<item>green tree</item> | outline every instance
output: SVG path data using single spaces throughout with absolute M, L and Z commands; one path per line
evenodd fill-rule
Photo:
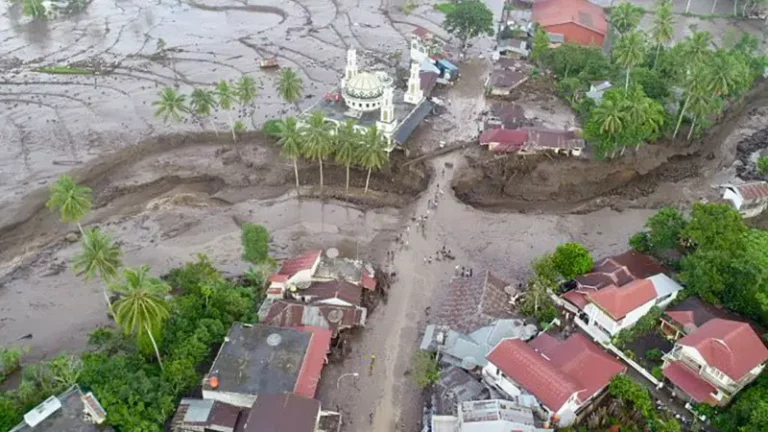
M 236 98 L 241 105 L 244 106 L 249 105 L 253 102 L 257 95 L 257 91 L 254 80 L 250 76 L 242 75 L 240 79 L 234 84 Z
M 42 0 L 22 0 L 22 14 L 26 16 L 32 17 L 34 19 L 45 19 L 47 16 L 47 11 L 44 5 Z
M 367 194 L 371 173 L 373 169 L 381 169 L 388 159 L 389 155 L 386 149 L 386 141 L 375 125 L 367 130 L 363 137 L 358 156 L 361 166 L 368 171 L 366 179 L 364 194 Z
M 113 308 L 117 324 L 127 334 L 134 335 L 139 339 L 144 336 L 149 338 L 161 368 L 163 368 L 162 361 L 155 336 L 159 335 L 165 322 L 170 316 L 170 309 L 164 297 L 169 292 L 170 287 L 158 278 L 153 277 L 149 274 L 150 267 L 143 265 L 136 269 L 127 268 L 123 271 L 124 281 L 111 284 L 110 289 L 122 297 L 115 303 Z
M 744 249 L 744 235 L 747 229 L 739 212 L 730 205 L 723 203 L 695 203 L 692 210 L 690 222 L 683 232 L 683 237 L 692 240 L 698 250 L 720 251 L 730 253 Z
M 213 92 L 205 89 L 194 89 L 190 95 L 190 109 L 192 113 L 200 119 L 209 117 L 217 104 Z M 218 136 L 218 132 L 214 123 L 209 120 L 217 136 Z
M 350 173 L 350 166 L 357 161 L 361 145 L 361 134 L 355 129 L 356 123 L 354 120 L 349 120 L 340 126 L 335 137 L 336 141 L 335 157 L 337 162 L 345 166 L 346 170 L 346 175 L 345 190 L 348 194 Z
M 594 262 L 590 253 L 586 247 L 579 243 L 571 242 L 559 245 L 552 256 L 554 266 L 563 278 L 570 280 L 579 275 L 589 272 L 594 266 Z
M 466 49 L 467 41 L 482 34 L 493 35 L 493 13 L 484 3 L 478 0 L 460 0 L 454 9 L 450 11 L 446 14 L 443 26 L 448 32 L 458 38 L 461 43 L 462 50 Z
M 672 138 L 676 137 L 687 109 L 691 108 L 691 101 L 693 100 L 695 106 L 697 101 L 704 101 L 708 96 L 708 91 L 706 85 L 708 77 L 707 71 L 703 68 L 695 68 L 687 75 L 684 86 L 685 97 Z
M 683 214 L 678 209 L 671 207 L 664 207 L 651 217 L 648 220 L 645 225 L 649 230 L 649 240 L 652 248 L 657 251 L 662 251 L 675 248 L 679 246 L 684 232 L 687 226 L 687 222 Z
M 221 80 L 216 87 L 216 94 L 218 106 L 222 109 L 226 111 L 228 122 L 234 143 L 236 144 L 237 141 L 235 127 L 235 123 L 232 119 L 230 111 L 234 106 L 237 96 L 230 83 L 225 80 Z
M 637 27 L 643 17 L 644 11 L 643 9 L 628 2 L 623 2 L 610 11 L 610 23 L 612 27 L 618 34 L 623 35 L 632 31 Z
M 122 252 L 119 246 L 113 242 L 112 238 L 108 234 L 104 233 L 97 229 L 86 230 L 81 241 L 82 245 L 82 251 L 73 258 L 73 267 L 78 276 L 83 276 L 86 281 L 98 275 L 101 279 L 104 287 L 118 276 L 119 269 L 122 265 Z M 108 294 L 105 288 L 103 288 L 103 294 L 109 309 L 112 314 L 112 305 Z
M 170 119 L 177 122 L 182 121 L 182 114 L 189 111 L 186 105 L 186 96 L 178 93 L 177 89 L 170 87 L 166 87 L 159 94 L 160 99 L 151 104 L 157 108 L 154 115 L 163 119 L 163 121 L 167 124 Z
M 73 178 L 65 174 L 59 177 L 57 181 L 50 188 L 50 195 L 46 205 L 49 210 L 59 212 L 61 221 L 67 223 L 75 222 L 79 230 L 83 235 L 83 229 L 79 221 L 92 209 L 92 190 L 87 187 L 78 185 Z
M 532 45 L 533 44 L 532 50 L 530 55 L 532 60 L 540 64 L 545 58 L 547 58 L 550 52 L 550 41 L 549 36 L 545 30 L 541 27 L 537 27 L 533 37 Z
M 622 400 L 632 405 L 633 408 L 642 414 L 644 418 L 650 421 L 656 418 L 656 411 L 649 391 L 626 375 L 622 373 L 612 378 L 608 388 L 610 394 L 614 397 Z
M 292 68 L 283 68 L 280 75 L 277 86 L 278 93 L 282 99 L 288 103 L 297 103 L 302 97 L 304 88 L 303 85 L 303 81 Z
M 414 355 L 412 376 L 415 383 L 422 388 L 427 388 L 438 381 L 440 377 L 439 374 L 440 370 L 437 358 L 434 354 L 424 351 L 419 351 Z
M 561 276 L 554 262 L 552 254 L 545 254 L 533 260 L 532 265 L 531 265 L 537 278 L 541 279 L 551 286 L 555 286 L 561 277 Z
M 708 78 L 706 86 L 715 96 L 726 97 L 737 92 L 740 88 L 744 88 L 744 84 L 748 81 L 749 71 L 747 64 L 739 54 L 722 50 L 718 50 L 713 56 Z
M 629 81 L 631 69 L 644 61 L 646 50 L 646 43 L 644 35 L 638 31 L 634 31 L 622 35 L 617 42 L 614 51 L 614 56 L 616 63 L 620 65 L 626 69 L 625 91 L 629 89 Z
M 656 53 L 654 59 L 653 67 L 656 68 L 660 51 L 662 47 L 668 44 L 672 41 L 674 34 L 674 27 L 675 21 L 673 15 L 673 6 L 671 0 L 659 0 L 657 3 L 657 9 L 655 14 L 651 31 L 651 38 L 656 46 Z
M 277 136 L 279 137 L 278 145 L 281 147 L 281 151 L 283 155 L 291 160 L 293 164 L 297 191 L 298 191 L 300 186 L 299 181 L 299 176 L 297 162 L 298 158 L 303 154 L 303 138 L 297 122 L 295 118 L 289 117 L 284 120 L 280 120 L 277 124 L 278 132 Z
M 269 248 L 270 236 L 268 230 L 262 225 L 250 223 L 244 223 L 242 227 L 241 241 L 243 248 L 243 260 L 256 265 L 266 262 L 270 260 L 269 253 Z
M 307 121 L 307 124 L 302 128 L 302 132 L 304 140 L 302 148 L 304 156 L 308 159 L 318 161 L 320 168 L 320 187 L 322 191 L 324 182 L 323 179 L 323 161 L 333 152 L 331 135 L 332 125 L 327 122 L 324 115 L 321 111 L 314 111 Z
M 759 175 L 768 175 L 768 156 L 761 156 L 758 160 L 756 165 L 756 169 Z
M 603 157 L 614 154 L 619 146 L 620 137 L 624 132 L 625 122 L 620 101 L 616 98 L 611 96 L 612 92 L 605 92 L 602 102 L 592 110 L 590 117 L 585 128 L 585 135 L 588 140 L 596 142 L 597 151 L 599 156 Z
M 532 317 L 541 323 L 550 323 L 557 315 L 557 309 L 553 302 L 549 296 L 549 292 L 554 286 L 552 282 L 540 277 L 536 277 L 529 281 L 527 290 L 525 292 L 519 307 L 520 312 L 524 315 Z

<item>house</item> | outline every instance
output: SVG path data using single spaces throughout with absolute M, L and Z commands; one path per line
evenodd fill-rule
M 472 375 L 463 369 L 456 366 L 440 369 L 439 377 L 433 387 L 434 391 L 432 411 L 436 414 L 445 415 L 456 415 L 458 404 L 468 401 L 488 399 L 490 395 L 489 389 L 482 383 Z
M 608 33 L 608 22 L 602 8 L 585 0 L 542 0 L 534 3 L 532 17 L 535 22 L 549 34 L 561 36 L 565 43 L 571 43 L 588 46 L 602 46 Z
M 528 131 L 524 129 L 490 129 L 482 133 L 479 139 L 480 145 L 486 145 L 490 151 L 500 153 L 513 153 L 519 151 L 525 144 L 528 140 Z
M 505 129 L 517 129 L 526 125 L 527 121 L 524 108 L 517 104 L 500 102 L 496 102 L 491 105 L 490 111 L 485 124 L 485 129 L 496 129 L 500 128 Z
M 432 417 L 430 427 L 432 432 L 551 432 L 550 428 L 540 428 L 541 421 L 535 418 L 534 412 L 531 407 L 521 406 L 514 401 L 498 399 L 471 401 L 459 403 L 458 412 L 456 416 L 437 415 Z
M 535 154 L 545 152 L 553 152 L 557 154 L 561 153 L 573 156 L 579 156 L 584 148 L 584 140 L 577 137 L 573 131 L 555 130 L 540 128 L 528 128 L 528 139 L 523 147 L 519 151 L 520 155 Z
M 270 284 L 266 292 L 267 298 L 282 298 L 286 289 L 290 286 L 308 285 L 311 281 L 312 277 L 320 263 L 320 259 L 322 254 L 322 250 L 315 250 L 306 252 L 294 258 L 284 260 L 276 273 L 270 276 L 269 281 Z
M 341 423 L 341 414 L 322 410 L 319 401 L 288 393 L 260 394 L 251 407 L 243 408 L 218 401 L 201 399 L 182 399 L 171 423 L 172 432 L 332 432 L 339 432 Z
M 497 53 L 499 57 L 527 57 L 529 53 L 526 40 L 517 39 L 511 38 L 513 39 L 502 39 L 499 41 L 496 53 Z
M 180 402 L 176 412 L 171 422 L 171 428 L 173 432 L 204 432 L 208 431 L 227 432 L 234 432 L 241 420 L 241 416 L 244 417 L 242 408 L 215 400 L 195 399 L 185 398 Z
M 612 84 L 608 81 L 596 81 L 591 83 L 589 91 L 584 94 L 591 99 L 596 103 L 600 103 L 605 92 L 612 88 Z
M 429 31 L 421 27 L 417 27 L 411 32 L 410 43 L 410 58 L 414 61 L 419 63 L 442 50 L 442 43 Z
M 486 87 L 489 94 L 495 96 L 507 96 L 511 95 L 512 91 L 524 83 L 529 79 L 529 75 L 525 71 L 503 68 L 505 69 L 496 69 L 492 71 L 486 83 Z
M 731 202 L 733 206 L 741 213 L 743 217 L 748 218 L 756 216 L 763 212 L 768 206 L 768 182 L 762 181 L 756 181 L 738 185 L 730 185 L 726 186 L 723 194 L 723 198 Z
M 106 412 L 92 392 L 83 393 L 78 385 L 74 385 L 57 396 L 51 396 L 39 405 L 28 412 L 24 416 L 24 421 L 9 431 L 12 432 L 59 432 L 63 431 L 72 432 L 112 432 L 111 428 L 107 426 L 102 426 L 106 418 Z
M 259 396 L 248 412 L 247 417 L 238 432 L 339 432 L 341 425 L 341 417 L 339 413 L 321 410 L 321 404 L 317 400 L 288 393 L 280 394 L 267 394 Z
M 768 350 L 761 339 L 747 323 L 737 321 L 715 318 L 708 321 L 690 334 L 678 340 L 673 349 L 663 357 L 662 371 L 666 379 L 672 383 L 677 396 L 689 402 L 702 403 L 714 406 L 723 406 L 729 403 L 732 397 L 744 387 L 756 379 L 763 370 L 768 359 Z
M 512 300 L 518 292 L 507 283 L 489 271 L 484 273 L 479 272 L 470 277 L 456 277 L 451 280 L 447 294 L 435 318 L 434 324 L 447 326 L 453 330 L 465 334 L 470 334 L 481 328 L 489 326 L 501 319 L 512 319 Z
M 323 304 L 345 306 L 357 306 L 361 304 L 364 287 L 342 280 L 331 280 L 329 281 L 321 281 L 311 282 L 307 288 L 301 289 L 293 289 L 286 293 L 286 296 L 304 302 L 316 304 Z
M 367 309 L 357 306 L 344 306 L 323 304 L 313 305 L 293 301 L 279 300 L 272 304 L 266 316 L 260 323 L 267 325 L 281 327 L 293 327 L 310 326 L 330 330 L 334 338 L 341 332 L 351 328 L 364 326 L 367 313 Z
M 691 334 L 710 320 L 717 318 L 730 319 L 729 313 L 705 302 L 694 296 L 686 298 L 679 303 L 666 309 L 660 319 L 660 329 L 668 338 L 675 341 L 684 336 Z
M 482 371 L 484 381 L 511 398 L 526 394 L 534 396 L 552 421 L 551 426 L 569 426 L 575 422 L 580 411 L 585 407 L 606 388 L 612 378 L 627 369 L 623 364 L 607 354 L 585 336 L 579 333 L 574 334 L 564 341 L 560 341 L 544 333 L 528 343 L 518 339 L 507 339 L 499 343 L 487 357 L 489 363 Z
M 252 325 L 237 322 L 233 324 L 204 380 L 202 391 L 204 399 L 214 400 L 245 408 L 251 408 L 258 395 L 290 392 L 303 397 L 313 398 L 329 350 L 332 335 L 330 330 L 314 327 L 285 328 L 256 324 Z
M 676 298 L 682 287 L 664 273 L 664 269 L 649 256 L 630 251 L 624 254 L 606 259 L 599 263 L 592 272 L 576 278 L 565 293 L 560 296 L 560 304 L 568 311 L 577 316 L 573 319 L 581 326 L 590 329 L 590 335 L 605 343 L 622 330 L 631 327 L 654 306 L 663 308 Z
M 483 327 L 467 335 L 454 331 L 447 326 L 433 325 L 428 325 L 421 342 L 420 349 L 440 353 L 440 361 L 469 370 L 479 367 L 483 367 L 487 364 L 486 355 L 503 339 L 519 339 L 528 340 L 535 336 L 538 332 L 537 326 L 531 324 L 527 325 L 521 319 L 501 319 L 489 326 Z

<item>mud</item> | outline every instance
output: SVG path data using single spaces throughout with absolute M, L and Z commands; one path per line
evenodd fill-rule
M 466 150 L 467 163 L 452 185 L 458 197 L 469 204 L 485 209 L 522 211 L 539 210 L 561 212 L 584 212 L 607 206 L 617 208 L 680 205 L 702 199 L 715 199 L 717 194 L 716 186 L 734 175 L 729 171 L 737 153 L 733 141 L 739 142 L 743 137 L 765 127 L 765 108 L 768 104 L 768 83 L 762 82 L 740 101 L 729 108 L 716 125 L 699 138 L 689 142 L 684 139 L 670 140 L 628 151 L 612 160 L 596 161 L 586 158 L 546 155 L 525 158 L 491 154 L 480 147 Z M 764 143 L 764 136 L 759 134 L 750 139 L 751 143 Z M 670 191 L 670 187 L 687 181 L 689 187 Z M 756 149 L 761 144 L 748 144 Z

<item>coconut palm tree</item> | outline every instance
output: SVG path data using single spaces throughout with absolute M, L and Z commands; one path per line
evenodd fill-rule
M 92 207 L 92 190 L 87 187 L 78 185 L 73 178 L 65 174 L 59 177 L 57 181 L 50 188 L 50 195 L 46 205 L 49 210 L 59 212 L 61 221 L 67 223 L 75 222 L 79 230 L 83 235 L 83 229 L 79 221 L 89 212 Z
M 691 70 L 687 77 L 685 84 L 685 99 L 672 137 L 675 138 L 678 132 L 687 109 L 690 107 L 691 99 L 697 100 L 707 94 L 709 91 L 706 86 L 706 82 L 708 77 L 708 71 L 700 67 Z
M 123 270 L 124 281 L 110 285 L 110 290 L 122 296 L 114 305 L 114 312 L 116 321 L 126 334 L 135 335 L 138 339 L 142 336 L 148 336 L 151 342 L 161 368 L 163 367 L 161 358 L 155 337 L 161 330 L 164 323 L 170 316 L 170 309 L 164 297 L 171 288 L 158 278 L 152 277 L 149 273 L 150 267 L 143 265 L 136 269 L 127 269 Z
M 364 168 L 368 170 L 365 186 L 364 194 L 367 194 L 371 173 L 373 169 L 380 169 L 387 162 L 389 155 L 386 149 L 386 143 L 382 135 L 374 125 L 369 128 L 363 136 L 358 156 L 359 162 Z
M 615 61 L 626 69 L 626 75 L 625 90 L 628 90 L 630 73 L 631 69 L 642 62 L 645 56 L 645 39 L 643 34 L 638 31 L 634 31 L 625 34 L 620 37 L 614 49 Z
M 644 13 L 643 9 L 627 2 L 623 2 L 611 11 L 610 16 L 610 24 L 621 36 L 635 29 L 640 22 Z
M 604 155 L 614 154 L 617 148 L 620 136 L 624 133 L 625 125 L 625 115 L 621 108 L 621 101 L 616 97 L 614 92 L 607 92 L 599 106 L 594 108 L 588 124 L 587 130 L 593 137 L 598 138 L 598 150 Z
M 672 4 L 670 0 L 662 0 L 658 3 L 658 7 L 653 22 L 653 26 L 651 30 L 651 37 L 656 46 L 656 51 L 653 66 L 655 68 L 661 48 L 672 41 L 674 33 L 674 25 L 675 21 L 672 12 Z
M 161 117 L 166 124 L 168 123 L 169 119 L 178 122 L 182 120 L 182 114 L 188 111 L 186 104 L 186 96 L 178 93 L 176 89 L 171 87 L 167 87 L 159 93 L 160 99 L 151 104 L 157 108 L 154 114 L 157 117 Z
M 277 89 L 279 94 L 282 99 L 289 103 L 297 103 L 302 96 L 304 88 L 303 85 L 303 81 L 292 68 L 282 68 L 280 76 L 277 86 Z
M 335 143 L 335 157 L 337 162 L 345 166 L 346 170 L 346 177 L 345 190 L 348 194 L 350 173 L 350 167 L 352 163 L 356 162 L 357 157 L 360 147 L 361 137 L 359 132 L 355 129 L 356 123 L 354 120 L 347 120 L 337 131 Z
M 215 93 L 217 98 L 218 106 L 222 109 L 226 111 L 229 126 L 232 134 L 233 140 L 236 144 L 236 139 L 234 127 L 234 122 L 233 122 L 229 111 L 233 108 L 235 101 L 236 95 L 229 82 L 224 80 L 222 80 L 217 84 Z
M 190 110 L 199 118 L 208 118 L 217 104 L 214 95 L 211 91 L 204 89 L 194 89 L 190 95 Z M 209 121 L 218 137 L 218 132 L 214 123 L 214 122 L 209 119 Z
M 326 122 L 324 114 L 320 111 L 315 111 L 309 118 L 306 125 L 302 129 L 302 134 L 304 139 L 304 143 L 302 148 L 304 156 L 311 160 L 318 160 L 320 167 L 320 186 L 322 191 L 324 182 L 323 177 L 323 160 L 329 156 L 333 152 L 331 135 L 332 125 Z
M 254 80 L 250 77 L 244 74 L 234 85 L 235 89 L 235 94 L 238 101 L 243 106 L 251 104 L 254 100 L 257 95 L 257 91 Z
M 695 25 L 691 25 L 690 29 L 692 33 L 683 43 L 685 59 L 689 71 L 704 64 L 705 60 L 711 53 L 710 48 L 712 45 L 712 35 L 706 31 L 698 31 Z
M 122 265 L 122 252 L 119 246 L 115 244 L 110 236 L 97 229 L 90 229 L 85 231 L 84 235 L 81 241 L 82 245 L 82 252 L 74 257 L 73 262 L 73 267 L 78 276 L 83 276 L 86 281 L 98 275 L 105 284 L 108 283 L 117 277 L 119 269 Z M 112 312 L 112 305 L 106 289 L 103 289 L 103 294 L 107 303 L 110 313 Z
M 299 129 L 296 119 L 291 116 L 277 123 L 279 140 L 278 144 L 281 148 L 282 154 L 293 162 L 297 190 L 298 192 L 300 186 L 299 181 L 299 177 L 297 163 L 298 158 L 302 155 L 303 138 Z
M 731 52 L 722 51 L 718 51 L 714 56 L 711 69 L 707 78 L 707 87 L 712 91 L 715 96 L 726 96 L 731 95 L 749 73 L 744 63 L 738 62 Z

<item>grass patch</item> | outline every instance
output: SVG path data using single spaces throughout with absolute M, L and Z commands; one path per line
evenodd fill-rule
M 66 74 L 83 75 L 87 75 L 94 74 L 95 71 L 88 69 L 80 68 L 69 66 L 46 66 L 35 69 L 36 72 L 52 74 Z
M 445 2 L 447 3 L 439 3 L 434 5 L 433 8 L 445 14 L 448 14 L 455 10 L 457 4 L 449 2 Z

